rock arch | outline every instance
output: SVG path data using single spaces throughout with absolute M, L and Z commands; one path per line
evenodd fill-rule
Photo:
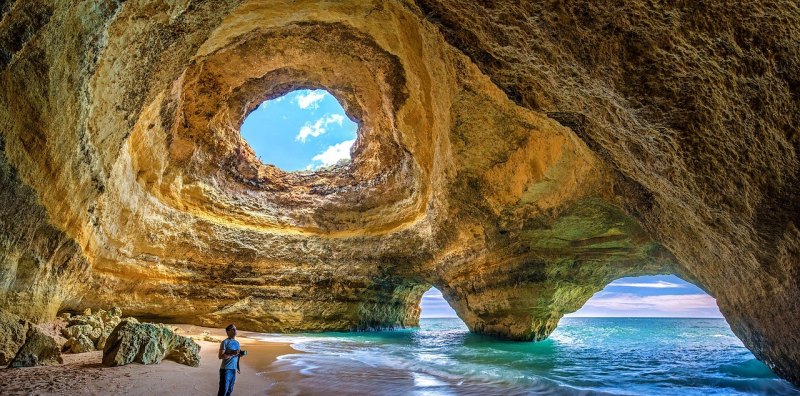
M 782 376 L 799 384 L 800 208 L 798 148 L 800 54 L 793 44 L 800 30 L 800 12 L 792 2 L 772 1 L 734 7 L 631 4 L 601 7 L 590 1 L 519 5 L 512 2 L 433 1 L 315 2 L 241 1 L 178 1 L 74 4 L 16 0 L 0 4 L 0 76 L 3 82 L 0 111 L 3 217 L 0 238 L 0 297 L 4 311 L 41 321 L 53 317 L 59 309 L 117 304 L 127 312 L 210 325 L 238 319 L 254 330 L 320 330 L 389 327 L 415 324 L 414 304 L 429 283 L 438 286 L 473 331 L 526 340 L 546 338 L 560 318 L 618 276 L 677 272 L 708 290 L 744 344 Z M 323 87 L 334 93 L 363 127 L 353 164 L 307 177 L 289 174 L 258 164 L 235 132 L 242 117 L 257 102 L 298 87 Z M 775 27 L 768 35 L 759 27 L 766 22 Z

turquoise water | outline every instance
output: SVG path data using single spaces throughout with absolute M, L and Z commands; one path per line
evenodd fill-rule
M 459 319 L 422 319 L 419 329 L 384 332 L 354 333 L 331 333 L 291 336 L 264 336 L 268 340 L 291 341 L 295 348 L 306 353 L 284 355 L 266 370 L 291 378 L 274 385 L 269 389 L 270 394 L 449 395 L 518 395 L 541 394 L 576 395 L 601 394 L 626 395 L 734 395 L 739 394 L 800 395 L 789 383 L 776 377 L 772 371 L 753 356 L 732 333 L 723 319 L 619 318 L 564 318 L 557 329 L 548 340 L 536 343 L 507 342 L 469 333 Z

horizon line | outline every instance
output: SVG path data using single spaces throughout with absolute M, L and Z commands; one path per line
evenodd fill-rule
M 677 319 L 725 319 L 725 317 L 719 316 L 708 317 L 696 316 L 565 316 L 561 318 L 641 318 L 654 319 L 658 318 Z
M 721 316 L 707 317 L 701 317 L 671 316 L 563 316 L 562 318 L 629 318 L 637 318 L 656 319 L 660 318 L 671 319 L 727 319 Z M 429 317 L 420 317 L 420 319 L 461 319 L 456 316 L 443 316 Z

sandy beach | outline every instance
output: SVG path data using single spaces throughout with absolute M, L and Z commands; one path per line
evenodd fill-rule
M 102 351 L 77 354 L 63 354 L 64 365 L 14 369 L 0 368 L 0 394 L 5 395 L 208 395 L 216 395 L 219 377 L 218 372 L 220 362 L 217 357 L 219 343 L 207 341 L 197 341 L 201 348 L 201 362 L 199 368 L 190 367 L 166 360 L 156 365 L 131 364 L 119 367 L 106 367 L 101 364 Z M 237 337 L 243 349 L 249 350 L 247 357 L 242 359 L 241 372 L 237 377 L 234 393 L 238 395 L 263 395 L 270 386 L 281 378 L 265 375 L 266 368 L 279 356 L 296 352 L 288 343 L 266 342 L 247 337 L 250 333 L 242 331 Z M 226 337 L 224 329 L 217 329 L 188 325 L 173 325 L 181 329 L 180 334 L 186 336 L 199 336 L 205 331 L 211 336 L 221 340 Z

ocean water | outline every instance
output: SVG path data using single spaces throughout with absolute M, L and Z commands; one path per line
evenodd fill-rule
M 285 379 L 271 386 L 268 394 L 404 395 L 534 395 L 539 394 L 572 395 L 728 395 L 747 394 L 770 395 L 800 395 L 800 391 L 787 382 L 778 378 L 768 367 L 757 360 L 732 333 L 723 319 L 621 318 L 564 318 L 549 340 L 533 343 L 502 341 L 469 333 L 465 325 L 458 319 L 422 319 L 419 329 L 382 332 L 348 333 L 329 333 L 285 336 L 263 335 L 265 341 L 289 341 L 300 353 L 283 356 L 264 370 Z

